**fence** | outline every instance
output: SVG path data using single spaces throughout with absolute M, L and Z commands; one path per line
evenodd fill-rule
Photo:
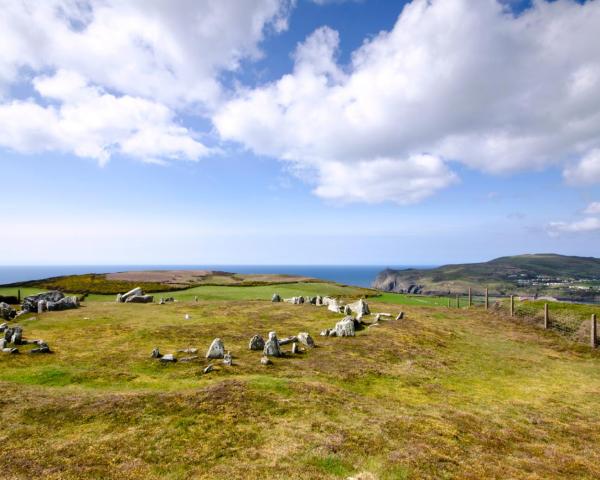
M 505 312 L 511 317 L 517 317 L 534 319 L 541 315 L 542 327 L 546 329 L 553 329 L 568 334 L 580 334 L 586 319 L 581 317 L 585 314 L 589 321 L 589 331 L 585 335 L 592 349 L 599 345 L 597 334 L 597 314 L 588 311 L 600 307 L 595 305 L 574 304 L 566 302 L 558 302 L 550 304 L 546 302 L 540 305 L 540 301 L 535 300 L 525 303 L 521 301 L 521 310 L 518 315 L 515 295 L 490 296 L 488 287 L 483 293 L 475 294 L 470 287 L 466 293 L 454 293 L 448 296 L 448 308 L 475 307 L 481 307 L 486 311 Z M 555 318 L 553 318 L 550 306 L 554 304 Z M 569 317 L 570 321 L 565 323 L 565 317 Z M 494 301 L 494 307 L 490 306 L 490 301 Z M 571 309 L 571 315 L 564 314 Z M 523 308 L 524 304 L 529 306 Z

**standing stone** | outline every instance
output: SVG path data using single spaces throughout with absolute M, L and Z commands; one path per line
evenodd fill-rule
M 336 300 L 334 299 L 332 299 L 328 304 L 328 310 L 339 314 L 340 308 Z
M 163 355 L 160 353 L 159 348 L 160 347 L 156 347 L 152 350 L 151 357 L 152 358 L 160 359 Z
M 315 305 L 320 306 L 324 305 L 323 304 L 323 297 L 321 296 L 317 296 L 316 299 Z
M 219 338 L 215 338 L 211 344 L 206 354 L 206 358 L 213 359 L 220 359 L 224 358 L 225 351 L 223 341 Z
M 116 303 L 121 303 L 123 302 L 122 297 L 121 293 L 117 294 L 116 299 Z
M 46 306 L 46 301 L 44 300 L 39 300 L 37 304 L 37 313 L 40 314 L 45 310 Z
M 347 316 L 336 324 L 334 330 L 336 336 L 342 337 L 351 336 L 355 336 L 354 320 L 351 316 Z
M 3 323 L 1 324 L 0 325 L 0 333 L 4 332 L 8 328 L 8 324 L 7 323 Z
M 281 296 L 276 293 L 274 293 L 271 301 L 275 303 L 281 302 Z
M 231 366 L 232 364 L 232 356 L 230 352 L 227 352 L 224 356 L 223 363 L 227 366 Z
M 300 353 L 299 350 L 298 343 L 294 342 L 292 345 L 292 354 L 296 354 Z
M 298 297 L 298 303 L 300 304 L 304 304 L 305 302 L 305 300 L 303 296 L 299 296 L 301 297 Z
M 313 339 L 308 332 L 300 332 L 297 337 L 299 342 L 306 346 L 310 348 L 314 348 L 315 347 L 315 343 Z
M 0 340 L 0 350 L 6 348 L 8 343 L 6 339 L 2 338 Z
M 249 343 L 249 349 L 252 350 L 263 350 L 265 345 L 264 339 L 259 335 L 254 335 L 251 339 Z
M 22 342 L 22 328 L 18 326 L 15 326 L 13 332 L 11 342 L 16 345 L 20 345 Z
M 363 315 L 368 315 L 371 313 L 368 305 L 367 302 L 362 299 L 361 299 L 356 302 L 349 304 L 350 307 L 352 312 L 356 314 L 357 318 L 361 319 Z
M 206 374 L 207 374 L 213 371 L 214 369 L 214 368 L 213 364 L 209 364 L 208 366 L 204 368 L 203 373 Z
M 309 302 L 310 304 L 315 305 L 316 305 L 317 301 L 317 297 L 315 296 L 311 297 L 310 296 Z
M 274 356 L 278 357 L 281 356 L 281 352 L 278 339 L 275 332 L 269 332 L 269 336 L 267 341 L 265 344 L 263 351 L 264 355 L 269 356 Z
M 352 314 L 352 310 L 349 304 L 344 307 L 344 311 L 343 313 L 347 315 L 351 315 Z

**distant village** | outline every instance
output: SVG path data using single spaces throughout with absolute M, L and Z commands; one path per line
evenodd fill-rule
M 576 291 L 595 292 L 600 291 L 600 277 L 596 278 L 587 278 L 583 279 L 573 278 L 565 278 L 542 275 L 533 275 L 526 273 L 522 273 L 518 274 L 509 274 L 507 278 L 523 287 L 560 288 Z

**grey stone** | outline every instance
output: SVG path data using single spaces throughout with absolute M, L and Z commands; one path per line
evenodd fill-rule
M 2 352 L 12 354 L 18 354 L 19 352 L 18 348 L 4 348 L 3 347 Z
M 35 348 L 31 350 L 30 351 L 31 354 L 39 354 L 52 353 L 48 345 L 44 343 L 37 348 Z
M 52 301 L 46 301 L 46 310 L 51 311 L 60 311 L 70 309 L 74 309 L 79 307 L 79 303 L 78 298 L 73 296 L 74 297 L 64 297 L 56 302 Z
M 178 352 L 183 353 L 194 354 L 198 352 L 198 349 L 196 348 L 190 348 L 192 347 L 178 350 Z
M 133 289 L 120 296 L 120 302 L 125 302 L 131 297 L 144 295 L 141 287 L 137 287 Z
M 199 356 L 195 355 L 193 356 L 183 357 L 177 360 L 180 362 L 191 362 L 199 359 Z
M 280 346 L 285 345 L 299 341 L 297 340 L 299 339 L 295 336 L 291 336 L 293 337 L 287 337 L 278 341 Z
M 42 300 L 49 302 L 57 302 L 63 298 L 64 298 L 64 294 L 61 292 L 56 290 L 29 296 L 24 298 L 22 306 L 22 311 L 34 313 L 38 311 L 38 302 Z
M 310 304 L 315 305 L 317 304 L 317 297 L 315 296 L 311 297 L 310 296 L 309 302 Z
M 396 320 L 400 320 L 404 318 L 404 312 L 401 311 L 401 313 L 400 311 L 396 317 Z
M 224 357 L 225 350 L 224 349 L 224 344 L 220 338 L 215 338 L 211 344 L 206 354 L 206 358 L 213 359 L 219 359 Z
M 13 329 L 13 333 L 10 341 L 15 345 L 19 345 L 23 343 L 22 340 L 22 335 L 23 331 L 21 327 L 17 326 L 16 325 Z
M 1 324 L 0 325 L 0 333 L 4 332 L 8 327 L 8 324 L 7 323 L 3 323 Z
M 251 339 L 249 343 L 249 349 L 252 350 L 263 350 L 264 348 L 265 343 L 263 338 L 259 335 L 254 335 Z
M 264 355 L 269 356 L 274 356 L 278 357 L 281 356 L 281 351 L 279 346 L 279 342 L 275 332 L 269 332 L 269 336 L 267 341 L 265 344 L 263 351 Z
M 157 359 L 162 357 L 163 355 L 160 353 L 159 348 L 160 347 L 156 347 L 152 350 L 151 354 L 151 358 L 157 358 Z
M 366 301 L 362 299 L 361 299 L 356 302 L 349 304 L 349 308 L 350 307 L 352 312 L 356 314 L 357 318 L 362 318 L 362 316 L 370 314 L 370 310 L 368 305 Z
M 304 345 L 310 348 L 314 348 L 316 346 L 314 341 L 310 334 L 306 332 L 300 332 L 297 337 L 299 342 Z
M 328 304 L 328 310 L 333 312 L 338 313 L 340 312 L 340 307 L 335 299 L 332 299 Z
M 136 295 L 134 296 L 130 296 L 126 298 L 125 302 L 128 303 L 152 303 L 153 301 L 153 296 L 151 295 Z
M 47 310 L 47 302 L 44 300 L 40 300 L 37 304 L 37 313 L 40 314 Z
M 208 366 L 204 368 L 203 373 L 206 374 L 207 374 L 213 371 L 214 369 L 214 368 L 213 364 L 209 364 Z
M 166 354 L 159 358 L 160 361 L 165 363 L 172 362 L 177 362 L 177 360 L 174 356 L 173 354 Z
M 165 302 L 164 298 L 161 297 L 159 301 L 159 305 L 164 305 L 165 303 Z
M 292 352 L 293 354 L 297 354 L 300 353 L 298 345 L 298 343 L 294 342 L 292 345 Z
M 350 305 L 346 305 L 344 308 L 344 314 L 348 315 L 352 314 L 352 311 Z
M 8 343 L 6 339 L 2 338 L 0 340 L 0 349 L 6 348 Z
M 116 295 L 116 303 L 122 303 L 123 299 L 122 301 L 122 293 L 121 295 L 120 293 Z
M 351 316 L 347 316 L 336 324 L 334 330 L 337 336 L 342 337 L 351 336 L 355 336 L 355 329 L 354 320 Z
M 13 319 L 16 315 L 16 311 L 9 305 L 7 303 L 1 302 L 0 303 L 0 318 L 4 319 L 5 320 L 9 320 Z
M 229 352 L 227 352 L 224 356 L 223 360 L 223 364 L 229 366 L 231 366 L 233 362 L 231 353 Z
M 270 359 L 266 356 L 262 356 L 260 360 L 260 363 L 263 365 L 270 365 L 272 363 Z
M 273 293 L 272 300 L 270 301 L 275 302 L 281 302 L 281 297 L 276 292 L 274 295 Z
M 326 329 L 320 332 L 320 336 L 329 336 L 330 329 Z

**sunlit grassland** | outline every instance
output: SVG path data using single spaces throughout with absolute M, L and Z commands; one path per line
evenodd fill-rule
M 270 287 L 219 287 L 231 295 L 251 295 L 250 299 L 226 297 L 211 287 L 198 287 L 200 302 L 193 302 L 194 292 L 182 292 L 179 303 L 136 305 L 86 300 L 79 310 L 34 315 L 20 321 L 28 338 L 44 338 L 56 352 L 51 355 L 1 355 L 0 375 L 3 454 L 0 467 L 7 478 L 245 478 L 340 478 L 366 471 L 380 479 L 421 478 L 597 478 L 600 474 L 599 430 L 600 356 L 585 346 L 573 343 L 558 335 L 483 312 L 481 308 L 461 309 L 389 303 L 390 294 L 368 300 L 374 312 L 405 310 L 406 320 L 389 322 L 360 331 L 355 338 L 319 338 L 318 331 L 331 326 L 342 316 L 311 305 L 272 304 L 268 299 L 275 290 L 282 295 L 325 293 L 353 297 L 349 289 L 324 291 L 324 286 L 303 285 Z M 276 359 L 270 367 L 259 365 L 260 353 L 247 350 L 248 339 L 255 333 L 265 334 L 272 329 L 282 336 L 308 331 L 315 337 L 319 347 L 299 355 Z M 235 357 L 232 368 L 220 365 L 209 375 L 200 374 L 207 361 L 164 365 L 148 357 L 154 345 L 166 354 L 187 347 L 198 347 L 202 356 L 215 336 L 222 338 Z M 267 298 L 253 300 L 259 292 Z

